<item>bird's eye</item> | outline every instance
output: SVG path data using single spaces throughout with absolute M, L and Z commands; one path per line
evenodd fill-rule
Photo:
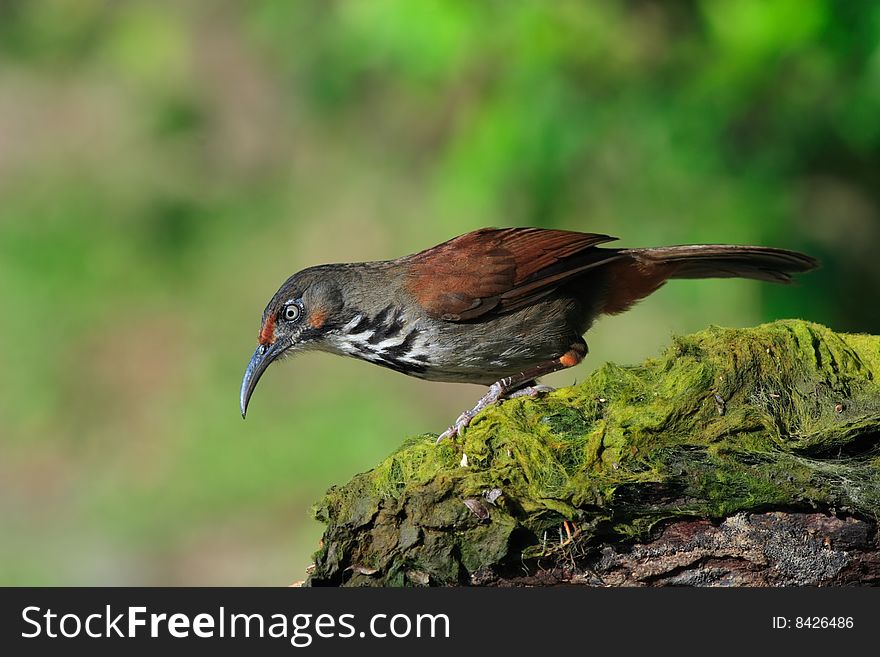
M 282 316 L 285 321 L 290 322 L 294 322 L 298 320 L 300 316 L 302 311 L 299 305 L 295 304 L 290 304 L 285 307 L 282 312 Z

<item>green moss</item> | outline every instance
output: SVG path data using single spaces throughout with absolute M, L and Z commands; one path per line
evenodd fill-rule
M 512 564 L 546 552 L 548 534 L 558 546 L 559 527 L 565 519 L 578 523 L 577 543 L 642 537 L 659 521 L 684 516 L 719 518 L 739 511 L 794 507 L 835 509 L 873 517 L 880 517 L 880 384 L 880 337 L 836 334 L 823 326 L 797 321 L 783 321 L 746 330 L 711 328 L 697 334 L 676 338 L 662 356 L 628 368 L 607 363 L 581 384 L 535 399 L 523 398 L 507 401 L 480 414 L 457 443 L 434 444 L 434 436 L 413 437 L 374 469 L 329 492 L 316 508 L 316 517 L 329 524 L 309 582 L 394 585 L 414 583 L 465 583 L 476 570 Z M 502 493 L 493 502 L 484 497 L 494 490 Z

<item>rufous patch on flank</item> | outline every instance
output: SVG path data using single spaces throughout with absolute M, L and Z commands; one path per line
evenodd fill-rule
M 560 356 L 559 362 L 565 367 L 573 367 L 577 365 L 581 362 L 582 358 L 580 355 L 573 351 L 570 351 L 565 353 L 561 358 Z
M 309 315 L 308 320 L 308 324 L 313 328 L 318 329 L 322 328 L 327 318 L 328 314 L 326 310 L 320 309 L 316 309 Z
M 270 315 L 266 320 L 259 335 L 259 343 L 262 345 L 269 345 L 275 342 L 275 325 L 276 321 L 274 315 Z

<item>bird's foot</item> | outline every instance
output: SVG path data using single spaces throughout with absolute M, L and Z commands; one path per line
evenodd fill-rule
M 460 434 L 469 425 L 476 415 L 489 406 L 501 400 L 506 395 L 506 389 L 499 381 L 490 387 L 488 392 L 481 398 L 473 408 L 462 413 L 451 427 L 438 436 L 437 441 L 438 445 L 443 440 L 447 438 L 453 439 Z
M 470 423 L 476 414 L 473 410 L 463 412 L 456 420 L 454 424 L 437 437 L 437 445 L 446 438 L 453 439 L 463 431 Z
M 539 384 L 537 385 L 528 386 L 517 390 L 507 395 L 506 394 L 506 399 L 512 399 L 522 397 L 536 398 L 542 395 L 555 391 L 555 388 L 545 385 Z

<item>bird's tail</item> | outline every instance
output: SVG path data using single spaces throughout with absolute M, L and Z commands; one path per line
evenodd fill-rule
M 800 252 L 767 247 L 728 245 L 685 245 L 677 246 L 623 250 L 643 267 L 652 268 L 659 266 L 669 270 L 669 278 L 747 278 L 780 283 L 791 283 L 793 274 L 811 271 L 819 265 L 817 260 Z
M 603 306 L 603 312 L 610 313 L 622 312 L 661 286 L 667 280 L 673 278 L 745 278 L 780 283 L 791 283 L 792 275 L 811 271 L 819 266 L 817 259 L 795 251 L 766 247 L 731 245 L 682 245 L 665 247 L 625 249 L 618 252 L 622 257 L 608 265 L 611 284 Z

